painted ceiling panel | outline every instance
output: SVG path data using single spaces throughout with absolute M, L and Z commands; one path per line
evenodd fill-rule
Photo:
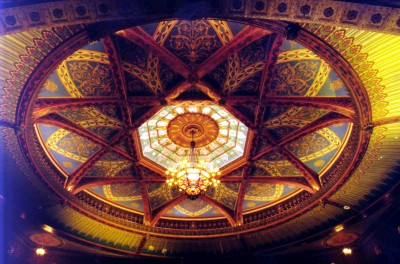
M 137 77 L 134 73 L 133 75 L 133 71 L 132 67 L 127 66 L 126 68 L 125 75 L 125 79 L 128 91 L 128 95 L 133 96 L 133 95 L 144 96 L 154 96 L 155 94 L 154 90 L 145 82 Z
M 173 53 L 186 64 L 193 68 L 201 63 L 213 54 L 216 50 L 222 46 L 222 44 L 213 28 L 211 26 L 206 20 L 202 20 L 186 21 L 184 20 L 177 23 L 170 33 L 164 44 L 167 49 Z
M 169 67 L 164 63 L 162 61 L 158 61 L 159 63 L 158 67 L 159 75 L 160 80 L 163 86 L 163 91 L 167 92 L 178 86 L 184 79 L 180 74 L 175 72 Z
M 88 127 L 87 129 L 92 132 L 108 141 L 109 141 L 121 130 L 110 127 L 104 126 L 97 126 L 95 127 Z
M 37 126 L 39 134 L 40 134 L 46 147 L 50 152 L 47 152 L 52 155 L 52 160 L 58 165 L 59 165 L 69 173 L 72 173 L 78 166 L 84 162 L 100 149 L 100 146 L 87 139 L 63 129 L 53 126 L 42 124 Z
M 245 25 L 244 24 L 232 22 L 228 21 L 229 22 L 225 22 L 227 23 L 229 27 L 232 32 L 233 35 L 237 35 L 239 32 L 245 28 Z
M 328 77 L 325 82 L 321 89 L 317 95 L 318 96 L 349 96 L 349 94 L 348 90 L 342 80 L 340 79 L 335 71 L 331 70 Z
M 223 62 L 214 68 L 206 75 L 204 79 L 214 87 L 215 91 L 216 91 L 221 94 L 222 94 L 224 87 L 225 83 L 227 80 L 229 72 L 230 67 L 238 67 L 237 54 L 230 59 L 231 60 L 225 61 Z
M 242 70 L 258 62 L 260 62 L 264 61 L 267 55 L 271 39 L 271 35 L 267 35 L 267 36 L 262 37 L 248 45 L 244 48 L 240 50 L 238 54 L 240 62 L 240 70 Z
M 287 51 L 294 50 L 305 49 L 305 47 L 297 42 L 295 41 L 289 40 L 285 40 L 283 43 L 281 50 L 281 52 L 285 52 Z
M 268 129 L 269 133 L 273 136 L 275 140 L 281 140 L 292 133 L 308 124 L 309 124 L 328 113 L 327 110 L 313 108 L 303 107 L 294 107 L 290 108 L 286 107 L 267 107 L 264 117 L 266 121 L 264 123 L 264 127 Z
M 140 27 L 148 34 L 152 36 L 155 32 L 156 32 L 157 26 L 158 28 L 160 23 L 148 23 L 150 24 L 141 25 Z M 163 23 L 167 23 L 170 21 L 165 21 L 167 22 L 161 22 Z M 165 29 L 164 30 L 165 32 Z
M 64 69 L 72 81 L 72 87 L 78 90 L 73 93 L 81 96 L 115 96 L 118 94 L 115 86 L 114 81 L 112 78 L 111 69 L 108 64 L 102 63 L 96 60 L 76 60 L 79 58 L 75 58 L 66 62 Z M 90 51 L 88 55 L 86 52 L 82 52 L 82 54 L 78 55 L 83 57 L 83 58 L 91 56 Z
M 260 157 L 257 161 L 255 161 L 251 169 L 251 175 L 254 176 L 300 176 L 303 174 L 297 169 L 288 161 L 286 157 L 279 152 L 275 151 L 272 151 Z
M 178 204 L 166 212 L 164 216 L 167 217 L 187 217 L 191 218 L 202 217 L 219 217 L 223 216 L 219 210 L 201 199 L 191 200 L 187 199 Z
M 236 205 L 239 185 L 231 184 L 227 185 L 223 183 L 217 188 L 212 188 L 205 194 L 208 196 L 212 198 L 225 206 L 226 206 L 231 209 L 234 210 Z
M 299 58 L 295 58 L 298 60 L 292 60 L 283 62 L 280 62 L 276 65 L 273 77 L 272 84 L 269 91 L 268 91 L 270 95 L 279 96 L 298 96 L 315 95 L 318 91 L 318 87 L 313 87 L 314 82 L 324 69 L 322 68 L 324 64 L 323 64 L 321 60 L 317 59 L 302 60 L 299 54 Z
M 243 82 L 236 87 L 232 92 L 231 95 L 234 96 L 245 96 L 243 95 L 250 96 L 257 96 L 259 93 L 260 87 L 260 83 L 262 79 L 262 72 L 260 71 L 258 72 L 253 74 L 253 76 L 247 78 L 245 82 Z
M 59 153 L 56 151 L 52 149 L 51 148 L 49 153 L 51 157 L 55 160 L 56 160 L 56 164 L 62 168 L 67 174 L 72 174 L 79 166 L 83 164 L 83 161 L 70 158 L 64 155 Z
M 100 106 L 82 107 L 76 108 L 72 107 L 60 110 L 59 114 L 65 117 L 83 127 L 106 139 L 108 139 L 117 133 L 122 126 L 122 115 L 119 107 L 112 105 L 98 105 Z
M 258 207 L 263 206 L 276 201 L 280 199 L 297 191 L 299 189 L 282 184 L 261 184 L 253 183 L 251 184 L 247 184 L 246 189 L 246 194 L 244 198 L 243 210 L 245 211 L 252 210 Z
M 242 176 L 243 171 L 243 167 L 240 168 L 235 170 L 231 172 L 226 175 L 223 176 L 225 177 L 238 177 Z
M 65 87 L 60 78 L 57 72 L 53 72 L 46 81 L 43 85 L 43 88 L 40 90 L 39 97 L 67 97 L 71 96 L 71 95 Z
M 110 203 L 125 207 L 134 211 L 143 212 L 143 205 L 142 198 L 138 184 L 131 183 L 129 184 L 120 184 L 108 185 L 93 187 L 89 189 L 92 195 L 99 196 L 103 199 L 107 199 Z
M 148 67 L 148 61 L 149 51 L 147 51 L 138 45 L 124 38 L 117 36 L 118 37 L 114 37 L 116 44 L 115 44 L 121 57 L 121 60 L 131 65 L 134 65 L 139 68 L 143 70 L 144 70 Z
M 256 141 L 255 143 L 253 140 L 253 144 L 256 144 L 255 149 L 255 153 L 256 157 L 258 155 L 268 147 L 272 146 L 271 145 L 269 141 L 265 138 L 263 137 L 259 137 Z
M 147 185 L 147 190 L 151 209 L 154 210 L 164 205 L 170 201 L 172 199 L 180 195 L 178 191 L 177 193 L 174 189 L 167 188 L 169 187 L 164 183 L 150 183 L 148 184 Z
M 317 172 L 320 172 L 324 167 L 330 163 L 339 149 L 348 132 L 349 127 L 349 123 L 344 123 L 337 125 L 328 127 L 312 133 L 289 144 L 286 148 L 290 151 L 301 160 L 307 164 L 311 168 Z

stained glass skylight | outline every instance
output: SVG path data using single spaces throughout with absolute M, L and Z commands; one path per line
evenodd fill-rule
M 216 168 L 220 168 L 243 156 L 248 132 L 248 128 L 241 122 L 220 106 L 214 105 L 190 105 L 165 107 L 141 126 L 139 128 L 140 143 L 143 156 L 160 165 L 165 168 L 170 168 L 176 166 L 179 161 L 187 157 L 189 152 L 189 148 L 177 145 L 169 136 L 172 133 L 181 133 L 179 129 L 172 130 L 169 125 L 176 117 L 189 114 L 200 114 L 210 118 L 218 125 L 217 131 L 211 131 L 204 127 L 204 133 L 219 133 L 214 137 L 210 135 L 213 140 L 204 146 L 196 148 L 199 159 L 208 161 Z M 197 118 L 192 121 L 203 127 L 202 120 Z

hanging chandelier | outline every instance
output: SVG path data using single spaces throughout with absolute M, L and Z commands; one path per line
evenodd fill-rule
M 191 126 L 186 129 L 191 135 L 192 139 L 190 142 L 190 149 L 188 158 L 179 162 L 176 168 L 168 168 L 165 173 L 167 177 L 167 183 L 169 187 L 177 187 L 180 193 L 187 195 L 191 200 L 197 199 L 200 194 L 204 194 L 210 186 L 217 187 L 221 182 L 216 178 L 222 174 L 218 169 L 212 169 L 210 164 L 205 161 L 199 161 L 196 152 L 196 144 L 194 140 L 195 134 L 199 132 L 195 126 Z

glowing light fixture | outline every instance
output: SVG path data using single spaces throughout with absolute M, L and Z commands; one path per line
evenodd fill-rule
M 344 226 L 343 225 L 339 225 L 334 228 L 335 232 L 339 232 L 343 230 L 344 228 Z
M 344 247 L 342 251 L 344 255 L 351 255 L 352 253 L 352 249 L 350 248 L 345 247 L 345 249 Z
M 36 251 L 36 255 L 39 256 L 44 256 L 46 252 L 46 250 L 44 248 L 40 247 L 41 248 L 37 248 Z
M 42 228 L 45 232 L 46 231 L 50 233 L 53 233 L 54 231 L 54 229 L 50 226 L 44 224 L 43 226 L 42 224 Z
M 168 178 L 166 182 L 170 187 L 177 187 L 180 192 L 187 195 L 192 200 L 197 199 L 199 195 L 205 193 L 209 187 L 213 186 L 216 187 L 221 183 L 216 177 L 222 174 L 218 169 L 210 169 L 211 165 L 207 162 L 198 160 L 196 152 L 196 144 L 194 140 L 195 135 L 199 132 L 196 126 L 190 126 L 186 128 L 191 135 L 192 139 L 190 143 L 190 150 L 188 159 L 179 162 L 176 168 L 169 168 L 165 173 Z

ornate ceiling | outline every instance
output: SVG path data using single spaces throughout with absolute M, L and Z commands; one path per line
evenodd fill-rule
M 363 213 L 378 196 L 389 189 L 381 184 L 394 181 L 388 173 L 396 163 L 398 120 L 398 97 L 393 93 L 399 82 L 395 69 L 399 69 L 398 36 L 326 25 L 301 23 L 297 38 L 288 29 L 289 23 L 262 19 L 248 20 L 244 16 L 234 20 L 204 19 L 158 19 L 125 27 L 113 24 L 102 32 L 103 26 L 80 24 L 22 31 L 1 37 L 2 101 L 1 117 L 2 133 L 8 149 L 19 162 L 19 166 L 40 192 L 55 201 L 66 201 L 46 209 L 47 223 L 70 239 L 125 254 L 171 257 L 201 252 L 236 254 L 245 247 L 257 250 L 276 247 L 320 233 Z M 221 185 L 192 200 L 167 186 L 164 171 L 188 154 L 188 140 L 182 128 L 193 123 L 201 128 L 201 135 L 197 140 L 197 154 L 221 170 Z

